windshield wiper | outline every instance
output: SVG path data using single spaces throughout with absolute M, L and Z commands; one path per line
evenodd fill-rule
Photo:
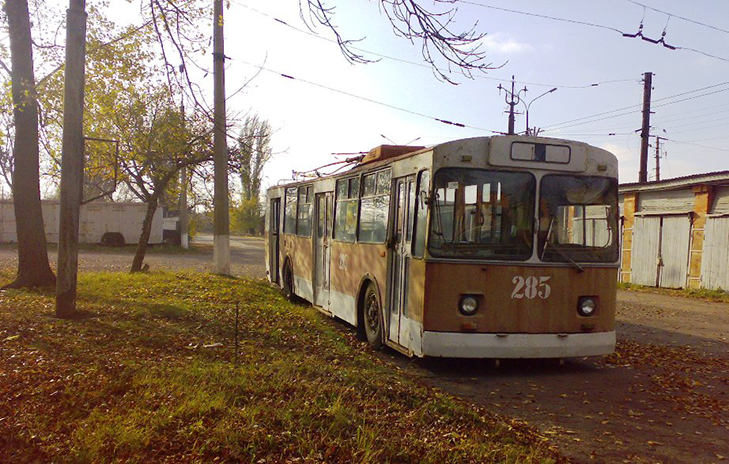
M 552 246 L 551 248 L 558 253 L 561 257 L 565 259 L 569 262 L 580 272 L 584 272 L 584 268 L 581 266 L 568 255 L 556 246 Z M 550 223 L 542 252 L 540 258 L 544 262 L 544 256 L 546 252 L 548 244 L 550 246 L 550 240 L 554 222 L 555 217 L 552 217 Z

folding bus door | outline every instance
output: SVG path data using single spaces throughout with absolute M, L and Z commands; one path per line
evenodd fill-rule
M 323 308 L 328 309 L 330 305 L 330 275 L 332 220 L 333 198 L 332 192 L 320 193 L 316 195 L 316 222 L 315 255 L 315 280 L 314 284 L 315 292 L 315 304 Z
M 403 317 L 408 317 L 408 279 L 411 257 L 411 245 L 413 234 L 414 211 L 415 205 L 414 197 L 415 191 L 415 176 L 396 179 L 395 198 L 395 217 L 393 221 L 392 239 L 393 243 L 393 258 L 391 262 L 391 298 L 388 336 L 390 340 L 404 345 L 409 336 L 409 325 L 402 322 Z

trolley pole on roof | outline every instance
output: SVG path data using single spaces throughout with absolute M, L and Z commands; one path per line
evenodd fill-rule
M 650 110 L 652 83 L 652 78 L 653 74 L 650 72 L 645 72 L 644 77 L 643 115 L 641 135 L 641 150 L 640 161 L 639 182 L 643 183 L 647 182 L 648 152 L 650 132 Z

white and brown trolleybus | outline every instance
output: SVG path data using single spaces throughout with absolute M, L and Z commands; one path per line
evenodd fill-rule
M 372 150 L 350 171 L 333 176 L 272 187 L 267 192 L 266 225 L 268 279 L 281 286 L 288 297 L 299 296 L 326 313 L 356 326 L 358 334 L 375 346 L 387 345 L 408 355 L 475 358 L 555 358 L 611 354 L 615 345 L 614 326 L 619 249 L 617 159 L 609 152 L 583 143 L 550 138 L 518 136 L 498 136 L 457 140 L 432 147 L 382 146 Z

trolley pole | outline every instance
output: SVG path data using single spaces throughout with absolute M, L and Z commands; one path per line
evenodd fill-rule
M 640 161 L 639 182 L 643 183 L 647 182 L 648 152 L 650 132 L 650 110 L 652 83 L 652 78 L 653 74 L 650 72 L 645 72 L 644 78 L 643 114 L 641 136 L 641 150 Z

